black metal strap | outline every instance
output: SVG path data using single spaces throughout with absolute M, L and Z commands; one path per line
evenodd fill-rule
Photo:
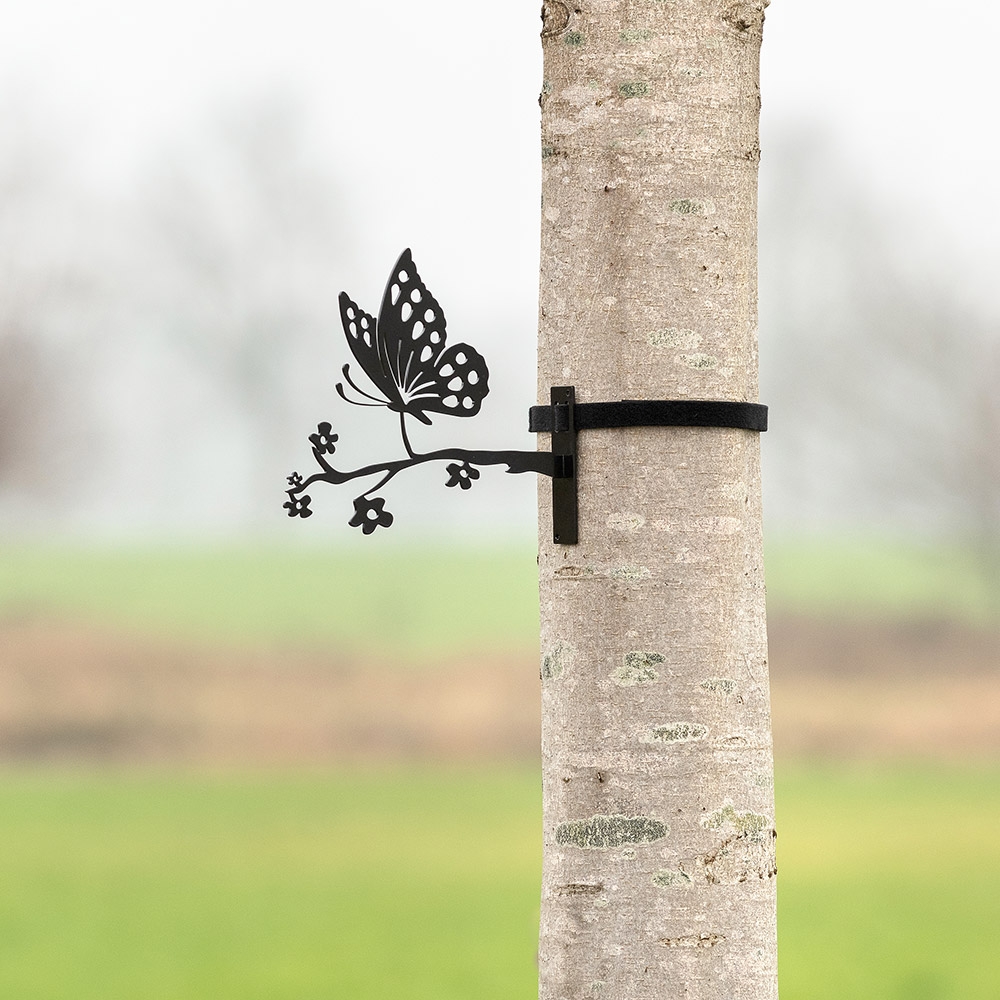
M 704 400 L 623 400 L 614 402 L 575 403 L 573 410 L 574 430 L 646 426 L 724 427 L 763 432 L 767 430 L 767 406 L 758 403 Z M 535 433 L 557 431 L 558 416 L 551 405 L 529 407 L 529 431 Z

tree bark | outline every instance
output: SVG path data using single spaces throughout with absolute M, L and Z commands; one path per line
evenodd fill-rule
M 777 997 L 773 780 L 765 622 L 758 434 L 710 427 L 589 430 L 579 436 L 580 544 L 553 545 L 548 483 L 541 486 L 539 557 L 542 649 L 544 844 L 540 961 L 540 1000 L 756 999 Z M 542 119 L 543 180 L 538 399 L 547 404 L 550 385 L 575 385 L 578 402 L 646 398 L 756 399 L 756 199 L 759 98 L 758 60 L 765 0 L 581 0 L 544 3 Z

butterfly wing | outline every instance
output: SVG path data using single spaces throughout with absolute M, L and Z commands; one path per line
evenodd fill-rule
M 375 340 L 384 369 L 397 388 L 401 401 L 401 410 L 429 424 L 425 411 L 471 416 L 478 412 L 483 399 L 488 393 L 488 370 L 482 356 L 469 345 L 461 344 L 446 349 L 446 321 L 440 305 L 424 284 L 413 263 L 411 251 L 406 249 L 393 268 L 381 305 Z
M 414 400 L 422 409 L 460 416 L 473 416 L 478 413 L 482 402 L 489 391 L 488 380 L 488 370 L 484 359 L 475 349 L 466 344 L 458 344 L 446 349 L 439 357 L 433 373 L 433 380 L 429 379 L 422 395 Z
M 386 368 L 380 348 L 380 342 L 375 318 L 360 308 L 347 294 L 342 292 L 339 297 L 340 312 L 345 335 L 352 352 L 367 376 L 383 395 L 389 403 L 401 405 L 402 401 L 397 386 Z

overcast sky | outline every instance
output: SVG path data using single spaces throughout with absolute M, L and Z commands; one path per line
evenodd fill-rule
M 412 245 L 423 274 L 449 312 L 449 330 L 479 346 L 492 363 L 501 346 L 530 393 L 536 318 L 539 170 L 537 97 L 541 76 L 539 0 L 496 6 L 457 0 L 356 2 L 297 0 L 0 0 L 0 131 L 23 114 L 64 147 L 71 172 L 109 192 L 124 191 L 170 148 L 197 141 L 198 130 L 219 110 L 258 100 L 283 100 L 303 110 L 305 134 L 318 166 L 329 170 L 351 208 L 347 240 L 355 251 L 343 275 L 331 275 L 331 295 L 346 287 L 360 302 L 377 302 L 390 266 L 401 248 Z M 949 4 L 879 0 L 834 5 L 818 0 L 773 0 L 768 10 L 762 66 L 762 171 L 769 170 L 769 139 L 804 125 L 826 132 L 905 246 L 918 247 L 932 266 L 960 275 L 971 296 L 992 299 L 999 265 L 1000 185 L 996 181 L 997 90 L 992 13 L 981 0 Z M 499 346 L 476 335 L 483 326 L 505 338 Z M 529 508 L 531 491 L 523 485 L 518 502 Z
M 473 281 L 469 248 L 495 245 L 489 263 L 506 262 L 505 273 L 533 284 L 538 172 L 536 98 L 541 70 L 537 0 L 495 7 L 459 0 L 385 0 L 370 4 L 308 0 L 4 0 L 0 36 L 0 74 L 10 99 L 29 97 L 50 115 L 56 129 L 72 135 L 81 166 L 108 182 L 119 181 L 214 107 L 277 91 L 305 104 L 317 150 L 334 160 L 366 225 L 364 253 L 383 263 L 406 241 L 426 240 L 446 271 Z M 948 4 L 873 0 L 832 6 L 820 0 L 775 0 L 768 9 L 763 64 L 765 170 L 768 130 L 791 120 L 810 120 L 831 129 L 851 163 L 868 177 L 879 198 L 948 231 L 960 253 L 992 275 L 997 262 L 995 234 L 1000 217 L 1000 186 L 995 183 L 997 96 L 992 8 L 981 0 Z

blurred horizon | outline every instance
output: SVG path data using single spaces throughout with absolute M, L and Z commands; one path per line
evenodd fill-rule
M 491 393 L 473 427 L 416 429 L 426 443 L 531 448 L 523 413 L 534 400 L 538 169 L 535 96 L 541 71 L 534 10 L 516 8 L 498 25 L 463 5 L 460 24 L 478 43 L 458 46 L 448 33 L 460 7 L 445 1 L 417 13 L 403 4 L 323 13 L 303 0 L 290 10 L 256 2 L 235 25 L 210 1 L 194 29 L 187 8 L 152 4 L 123 18 L 121 0 L 107 0 L 84 20 L 62 0 L 47 0 L 17 14 L 17 29 L 0 42 L 5 90 L 0 109 L 0 525 L 6 537 L 132 542 L 256 538 L 299 545 L 307 532 L 281 513 L 283 477 L 311 463 L 306 437 L 322 419 L 335 423 L 345 453 L 366 456 L 392 423 L 345 407 L 332 390 L 345 352 L 335 298 L 341 289 L 374 309 L 393 260 L 407 244 L 448 316 L 450 334 L 475 344 L 492 368 Z M 771 407 L 771 429 L 763 440 L 766 532 L 776 538 L 852 533 L 1000 548 L 1000 471 L 994 445 L 1000 428 L 994 385 L 1000 375 L 1000 307 L 986 273 L 1000 263 L 997 241 L 984 240 L 1000 201 L 982 169 L 994 137 L 967 128 L 945 157 L 939 148 L 963 122 L 941 120 L 947 96 L 899 74 L 914 69 L 914 53 L 933 45 L 946 91 L 964 85 L 944 72 L 947 59 L 971 73 L 961 47 L 972 8 L 961 8 L 943 25 L 895 22 L 885 2 L 866 10 L 866 32 L 835 43 L 812 34 L 819 13 L 811 8 L 770 7 L 764 45 L 760 232 L 761 399 Z M 410 537 L 469 539 L 486 530 L 515 540 L 535 537 L 534 477 L 486 474 L 471 500 L 445 495 L 430 476 L 414 475 L 392 494 Z M 862 87 L 840 66 L 901 30 L 913 45 Z M 307 530 L 316 542 L 346 537 L 343 499 L 326 489 Z M 943 141 L 915 159 L 907 149 L 931 121 Z M 976 96 L 961 111 L 967 124 L 980 121 Z M 974 209 L 979 224 L 970 227 L 955 216 Z

